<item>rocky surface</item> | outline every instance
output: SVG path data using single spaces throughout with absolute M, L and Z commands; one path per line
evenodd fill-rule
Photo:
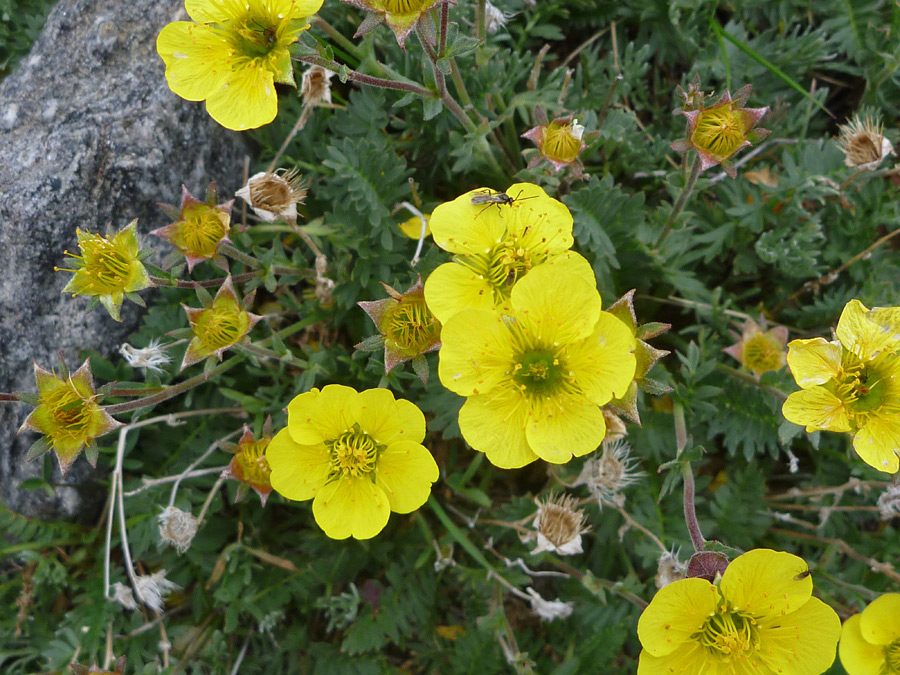
M 52 272 L 54 265 L 64 266 L 63 249 L 76 250 L 75 227 L 105 234 L 108 225 L 117 230 L 136 217 L 142 234 L 168 223 L 155 202 L 180 203 L 182 182 L 199 195 L 212 178 L 227 195 L 239 186 L 245 139 L 219 127 L 206 114 L 202 104 L 183 101 L 166 87 L 163 64 L 155 52 L 156 33 L 169 21 L 187 18 L 179 0 L 60 0 L 33 49 L 12 74 L 0 82 L 0 391 L 35 391 L 32 360 L 50 368 L 61 350 L 72 368 L 80 365 L 79 350 L 90 348 L 111 355 L 139 321 L 138 307 L 126 301 L 119 325 L 100 308 L 86 315 L 87 299 L 60 294 L 70 275 Z M 42 460 L 26 465 L 23 456 L 35 438 L 32 433 L 15 434 L 30 408 L 22 403 L 0 403 L 0 498 L 10 508 L 32 518 L 90 521 L 105 498 L 105 491 L 93 479 L 93 469 L 81 458 L 63 480 L 52 458 L 56 497 L 49 497 L 44 490 L 23 490 L 19 486 L 24 479 L 41 475 Z

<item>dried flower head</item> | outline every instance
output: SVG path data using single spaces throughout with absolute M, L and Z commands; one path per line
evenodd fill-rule
M 331 104 L 331 88 L 330 81 L 335 73 L 322 67 L 323 66 L 313 65 L 304 72 L 301 79 L 300 94 L 306 106 L 316 106 L 322 103 Z
M 234 450 L 234 456 L 225 471 L 225 476 L 241 482 L 234 501 L 239 502 L 246 494 L 249 489 L 253 489 L 258 495 L 264 507 L 268 497 L 272 490 L 270 479 L 271 471 L 265 452 L 271 440 L 271 435 L 265 427 L 261 439 L 256 439 L 248 426 L 244 424 L 243 433 Z M 270 419 L 265 426 L 270 427 Z
M 571 615 L 574 605 L 572 602 L 566 602 L 558 599 L 551 601 L 546 600 L 536 592 L 532 587 L 526 589 L 532 609 L 542 621 L 552 621 L 556 619 L 564 619 Z
M 562 555 L 570 555 L 583 552 L 581 534 L 588 531 L 586 513 L 577 508 L 577 499 L 569 495 L 550 495 L 543 500 L 535 499 L 538 508 L 532 525 L 536 531 L 537 547 L 532 551 L 532 555 L 545 551 L 549 551 Z
M 776 326 L 764 332 L 765 322 L 758 324 L 752 319 L 747 319 L 743 327 L 740 337 L 732 331 L 738 342 L 731 346 L 722 350 L 739 361 L 743 367 L 755 374 L 760 375 L 766 372 L 780 370 L 786 363 L 788 331 L 784 326 Z
M 304 182 L 297 169 L 278 169 L 274 173 L 268 172 L 257 173 L 249 179 L 247 184 L 234 194 L 248 203 L 257 216 L 264 222 L 273 222 L 279 218 L 294 224 L 298 217 L 297 204 L 303 204 L 307 193 Z
M 585 463 L 580 474 L 573 483 L 573 486 L 586 485 L 599 504 L 607 503 L 621 506 L 625 500 L 625 496 L 621 494 L 624 488 L 638 481 L 644 474 L 636 468 L 639 464 L 638 460 L 630 456 L 630 445 L 622 438 L 611 441 L 603 440 L 601 456 L 591 456 Z
M 166 569 L 162 569 L 155 573 L 150 575 L 138 576 L 134 590 L 136 598 L 148 607 L 157 611 L 161 611 L 163 607 L 163 596 L 167 595 L 171 592 L 180 589 L 179 585 L 165 578 Z
M 687 570 L 687 564 L 679 560 L 677 553 L 667 551 L 661 555 L 658 561 L 658 570 L 654 580 L 655 584 L 658 589 L 668 585 L 673 582 L 686 578 Z
M 417 282 L 404 293 L 400 293 L 386 284 L 382 284 L 391 297 L 377 301 L 361 301 L 357 303 L 372 319 L 375 323 L 380 335 L 358 344 L 355 348 L 371 351 L 379 348 L 383 343 L 384 349 L 385 372 L 388 372 L 399 364 L 440 348 L 441 325 L 433 315 L 425 301 L 422 279 L 418 277 Z M 427 366 L 423 380 L 427 384 Z
M 160 203 L 160 207 L 174 222 L 149 233 L 164 239 L 181 251 L 185 257 L 190 271 L 197 262 L 211 259 L 216 256 L 219 246 L 225 242 L 230 243 L 229 234 L 231 214 L 233 200 L 217 205 L 218 193 L 213 182 L 207 189 L 207 202 L 196 200 L 183 184 L 182 201 L 180 208 Z
M 497 32 L 505 26 L 508 20 L 515 16 L 515 12 L 507 12 L 498 8 L 488 0 L 486 0 L 484 10 L 484 25 L 486 33 L 493 34 Z
M 167 506 L 158 517 L 160 535 L 163 541 L 174 546 L 179 553 L 184 553 L 190 546 L 192 541 L 198 530 L 200 522 L 194 515 L 172 506 Z
M 847 124 L 839 127 L 838 145 L 845 155 L 845 166 L 861 170 L 874 170 L 889 155 L 894 153 L 894 149 L 891 143 L 883 134 L 883 126 L 877 115 L 870 114 L 857 115 Z
M 168 345 L 161 344 L 159 338 L 152 338 L 146 348 L 136 348 L 126 342 L 119 347 L 119 352 L 131 367 L 142 368 L 159 373 L 164 372 L 161 366 L 171 362 L 171 358 L 166 352 Z
M 426 12 L 439 4 L 449 0 L 342 0 L 342 2 L 361 8 L 369 13 L 357 29 L 354 37 L 359 37 L 368 33 L 382 23 L 386 24 L 394 33 L 399 45 L 403 48 L 406 39 Z
M 242 340 L 253 327 L 262 317 L 245 311 L 239 302 L 231 277 L 229 275 L 215 296 L 211 307 L 203 309 L 183 306 L 188 316 L 193 336 L 182 361 L 181 369 L 214 355 L 221 361 L 224 352 Z
M 877 504 L 881 520 L 886 521 L 896 517 L 900 517 L 900 485 L 893 485 L 886 488 L 884 492 L 879 497 Z
M 686 152 L 692 149 L 697 152 L 701 172 L 720 163 L 724 171 L 733 179 L 736 175 L 736 168 L 729 160 L 741 149 L 759 142 L 769 134 L 769 129 L 753 129 L 770 108 L 742 108 L 750 94 L 751 84 L 738 91 L 733 99 L 728 91 L 711 106 L 694 109 L 678 109 L 687 119 L 687 137 L 671 144 L 672 149 L 678 152 Z
M 26 457 L 29 461 L 52 449 L 59 461 L 61 472 L 64 476 L 84 448 L 87 460 L 96 467 L 98 452 L 93 440 L 123 425 L 111 417 L 99 404 L 90 368 L 89 358 L 72 375 L 62 371 L 59 376 L 34 364 L 35 378 L 38 391 L 35 401 L 36 407 L 27 417 L 20 428 L 19 433 L 27 429 L 43 434 L 42 438 L 33 444 Z
M 556 172 L 568 166 L 573 166 L 577 175 L 581 174 L 582 169 L 579 159 L 580 153 L 587 147 L 583 139 L 585 127 L 579 124 L 572 113 L 549 122 L 544 122 L 521 135 L 536 144 L 539 152 L 529 162 L 529 168 L 536 166 L 543 160 L 550 162 Z
M 149 275 L 141 261 L 142 255 L 140 251 L 136 230 L 137 220 L 133 221 L 113 236 L 104 236 L 76 229 L 76 233 L 80 255 L 71 254 L 67 250 L 63 253 L 75 259 L 76 269 L 54 267 L 55 271 L 73 272 L 75 274 L 61 291 L 71 293 L 73 297 L 77 295 L 95 296 L 114 320 L 121 321 L 120 308 L 126 295 L 134 302 L 144 304 L 134 293 L 152 285 Z
M 102 669 L 95 663 L 89 668 L 78 664 L 71 664 L 72 675 L 124 675 L 126 664 L 126 656 L 122 654 L 116 661 L 115 666 L 115 670 L 111 671 Z

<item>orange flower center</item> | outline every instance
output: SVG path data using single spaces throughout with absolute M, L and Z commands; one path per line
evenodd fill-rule
M 699 631 L 693 637 L 698 640 L 708 652 L 725 658 L 729 660 L 744 657 L 759 646 L 758 631 L 755 618 L 736 612 L 718 611 L 707 619 Z
M 370 473 L 375 468 L 378 451 L 378 447 L 373 439 L 369 435 L 355 427 L 342 434 L 332 442 L 330 450 L 331 462 L 329 480 L 345 478 L 358 478 Z

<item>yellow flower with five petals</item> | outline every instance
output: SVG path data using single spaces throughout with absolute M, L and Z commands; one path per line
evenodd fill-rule
M 432 484 L 440 474 L 431 454 L 421 443 L 425 436 L 425 419 L 420 410 L 409 401 L 395 398 L 388 389 L 372 389 L 360 392 L 344 385 L 327 385 L 321 391 L 315 388 L 294 398 L 288 406 L 288 426 L 277 434 L 266 449 L 266 457 L 271 468 L 270 481 L 273 489 L 289 499 L 298 501 L 313 500 L 313 517 L 328 537 L 367 539 L 375 536 L 386 526 L 391 511 L 406 514 L 418 509 L 428 499 Z
M 166 77 L 171 91 L 190 101 L 206 101 L 207 111 L 218 123 L 232 130 L 252 129 L 270 123 L 277 114 L 276 82 L 296 87 L 289 47 L 309 25 L 308 18 L 322 7 L 322 0 L 185 0 L 185 8 L 192 21 L 176 21 L 165 26 L 157 38 L 157 52 L 166 64 Z
M 508 307 L 502 310 L 470 309 L 456 313 L 443 327 L 438 375 L 445 387 L 467 398 L 459 414 L 460 433 L 475 450 L 485 452 L 491 463 L 503 468 L 518 468 L 540 458 L 552 463 L 563 463 L 596 450 L 606 434 L 606 425 L 601 407 L 627 391 L 636 371 L 635 338 L 623 321 L 601 309 L 601 297 L 592 283 L 571 272 L 560 272 L 555 266 L 544 264 L 530 271 L 512 290 Z
M 841 630 L 839 617 L 829 606 L 811 595 L 813 584 L 806 562 L 792 554 L 757 548 L 741 555 L 731 561 L 717 583 L 700 578 L 683 579 L 668 584 L 658 591 L 638 621 L 638 636 L 643 647 L 638 666 L 638 675 L 706 674 L 727 675 L 777 675 L 820 675 L 832 665 Z
M 801 390 L 790 395 L 783 405 L 783 414 L 788 421 L 805 426 L 808 432 L 823 430 L 853 433 L 853 449 L 870 466 L 887 473 L 896 473 L 900 467 L 900 307 L 868 309 L 857 300 L 851 300 L 844 308 L 836 330 L 837 341 L 827 341 L 822 338 L 794 340 L 789 345 L 788 364 Z
M 863 611 L 848 618 L 843 625 L 839 648 L 839 653 L 842 664 L 849 675 L 900 675 L 900 593 L 889 593 L 879 597 L 867 606 Z

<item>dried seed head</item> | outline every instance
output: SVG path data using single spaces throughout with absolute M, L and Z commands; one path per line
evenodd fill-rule
M 876 116 L 867 114 L 863 116 L 856 115 L 850 123 L 839 128 L 840 134 L 837 140 L 838 145 L 845 155 L 845 166 L 862 170 L 874 170 L 886 157 L 894 152 L 893 146 L 887 138 L 882 134 L 883 126 Z
M 164 371 L 160 366 L 170 362 L 171 358 L 165 351 L 168 345 L 162 345 L 157 338 L 153 338 L 145 348 L 138 349 L 127 343 L 121 345 L 119 351 L 130 366 L 138 368 L 144 368 L 151 371 L 160 373 Z
M 161 611 L 163 607 L 163 602 L 162 597 L 181 587 L 165 578 L 165 569 L 161 570 L 151 575 L 138 576 L 135 588 L 135 596 L 148 607 L 157 611 Z
M 300 95 L 307 106 L 315 106 L 323 103 L 332 104 L 331 96 L 330 81 L 335 73 L 317 65 L 313 65 L 303 73 L 301 81 Z
M 612 440 L 604 439 L 602 446 L 602 455 L 591 457 L 585 463 L 581 472 L 572 485 L 587 485 L 600 506 L 605 502 L 609 504 L 624 505 L 625 498 L 621 491 L 626 487 L 636 482 L 644 474 L 637 469 L 639 462 L 630 456 L 630 446 L 622 437 Z
M 136 609 L 137 605 L 131 588 L 120 582 L 117 582 L 112 585 L 113 593 L 112 601 L 117 602 L 127 609 L 132 610 Z
M 535 499 L 538 509 L 533 522 L 538 543 L 537 547 L 532 551 L 533 555 L 543 551 L 551 551 L 561 555 L 570 555 L 582 552 L 581 534 L 589 530 L 586 526 L 587 517 L 585 513 L 577 508 L 577 500 L 569 495 L 562 495 L 556 496 L 550 495 L 543 501 Z
M 488 0 L 485 2 L 484 17 L 485 31 L 489 34 L 493 34 L 503 28 L 509 19 L 516 15 L 515 13 L 507 12 L 501 10 L 495 6 Z
M 241 198 L 250 205 L 257 217 L 266 222 L 273 222 L 279 218 L 291 222 L 297 222 L 297 203 L 303 203 L 308 191 L 301 176 L 296 169 L 278 169 L 274 173 L 266 172 L 257 173 L 249 179 L 247 184 L 234 194 Z
M 190 513 L 181 510 L 173 506 L 167 506 L 158 517 L 160 535 L 163 541 L 174 546 L 180 554 L 185 552 L 190 546 L 193 539 L 197 532 L 200 521 Z
M 879 497 L 878 502 L 878 506 L 881 520 L 886 521 L 896 517 L 900 517 L 900 486 L 895 485 L 887 488 Z
M 678 559 L 677 552 L 664 552 L 658 561 L 658 571 L 654 581 L 657 588 L 660 589 L 673 582 L 686 578 L 687 568 L 686 564 Z
M 550 601 L 546 600 L 536 592 L 533 588 L 529 587 L 527 591 L 532 609 L 542 621 L 552 621 L 559 618 L 567 618 L 573 612 L 573 603 L 558 600 Z

